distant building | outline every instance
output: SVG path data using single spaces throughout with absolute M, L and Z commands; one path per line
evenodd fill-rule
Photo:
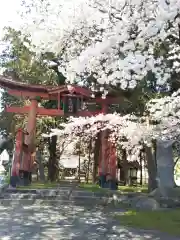
M 72 169 L 77 169 L 79 165 L 79 157 L 76 155 L 65 155 L 63 154 L 60 159 L 59 163 L 61 164 L 59 165 L 63 167 L 61 168 Z M 83 164 L 84 163 L 84 159 L 82 158 L 80 158 L 80 164 Z
M 61 155 L 59 163 L 62 168 L 71 169 L 77 169 L 79 165 L 79 156 L 74 154 L 73 155 L 75 143 L 73 142 L 69 144 L 65 149 L 62 155 Z M 83 163 L 85 159 L 82 157 L 80 157 L 80 161 L 81 165 Z

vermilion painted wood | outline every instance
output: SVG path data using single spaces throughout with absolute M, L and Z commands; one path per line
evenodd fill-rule
M 35 144 L 36 128 L 36 118 L 37 114 L 38 104 L 37 100 L 31 100 L 31 103 L 29 107 L 28 116 L 28 121 L 26 127 L 27 131 L 29 134 L 25 136 L 24 142 L 28 147 L 28 151 L 23 151 L 23 157 L 22 162 L 23 162 L 22 166 L 22 170 L 29 172 L 33 171 L 32 170 L 32 165 L 31 156 L 33 152 L 34 152 L 36 148 Z
M 39 107 L 37 109 L 37 115 L 50 116 L 64 116 L 64 114 L 63 110 L 53 109 L 46 109 L 42 107 L 43 108 Z M 9 107 L 7 106 L 5 110 L 7 111 L 5 112 L 20 114 L 28 114 L 30 109 L 30 107 L 29 106 L 19 107 Z
M 11 174 L 11 176 L 17 176 L 19 175 L 19 171 L 22 157 L 22 151 L 23 139 L 24 133 L 22 129 L 19 129 L 16 134 L 16 139 L 15 150 L 14 157 L 12 165 Z
M 32 92 L 24 91 L 12 90 L 8 90 L 8 94 L 10 95 L 27 99 L 30 97 L 33 98 L 33 97 L 36 98 L 37 96 L 45 100 L 56 100 L 58 99 L 58 95 L 60 95 L 62 97 L 68 96 L 75 97 L 82 97 L 82 95 L 78 94 L 74 95 L 76 94 L 70 94 L 66 93 L 68 94 L 63 93 L 63 94 L 59 92 L 60 93 L 51 93 L 53 94 L 46 93 Z M 85 98 L 84 96 L 83 99 Z
M 30 98 L 28 97 L 34 98 L 38 96 L 45 100 L 57 100 L 58 98 L 58 93 L 51 93 L 53 94 L 45 93 L 34 92 L 24 91 L 12 90 L 8 90 L 8 92 L 10 95 L 25 98 Z M 91 97 L 89 98 L 85 98 L 84 100 L 88 102 L 97 103 L 101 103 L 110 104 L 117 103 L 117 104 L 122 102 L 125 99 L 122 97 L 108 97 L 105 99 L 100 98 L 102 97 L 91 98 Z M 68 94 L 60 93 L 61 98 L 62 97 L 69 96 L 73 96 L 72 94 Z M 83 96 L 79 94 L 75 96 L 77 97 L 81 97 Z
M 29 84 L 24 82 L 20 82 L 17 80 L 12 80 L 12 78 L 1 76 L 0 77 L 0 85 L 2 88 L 15 90 L 30 91 L 47 92 L 47 88 L 52 88 L 52 86 L 35 85 Z
M 64 112 L 63 110 L 53 109 L 47 109 L 40 107 L 38 107 L 37 110 L 37 115 L 44 116 L 71 116 L 74 114 L 64 114 Z M 7 111 L 5 112 L 20 114 L 28 114 L 30 110 L 30 108 L 29 106 L 19 107 L 9 107 L 7 106 L 5 110 Z M 101 111 L 96 111 L 92 112 L 88 111 L 80 111 L 73 115 L 78 117 L 80 116 L 85 117 L 90 116 L 94 116 L 99 114 L 103 112 Z
M 85 97 L 90 98 L 91 98 L 92 92 L 92 91 L 86 88 L 81 87 L 74 85 L 68 85 L 73 89 L 73 93 L 78 94 Z M 61 93 L 69 93 L 70 91 L 67 85 L 64 85 L 62 86 L 49 89 L 47 87 L 47 90 L 49 94 L 49 95 Z
M 0 86 L 6 89 L 12 90 L 11 91 L 12 95 L 13 94 L 16 92 L 17 95 L 17 91 L 27 93 L 25 94 L 29 94 L 25 96 L 31 96 L 32 93 L 37 93 L 36 97 L 37 96 L 38 96 L 46 94 L 50 95 L 54 93 L 62 93 L 69 92 L 69 90 L 68 85 L 58 86 L 54 86 L 36 85 L 28 84 L 23 82 L 15 81 L 14 82 L 11 78 L 3 77 L 5 76 L 0 76 Z M 92 91 L 86 88 L 74 85 L 70 85 L 74 90 L 74 92 L 83 96 L 87 97 L 91 97 L 92 93 Z
M 26 91 L 12 90 L 8 90 L 8 94 L 14 96 L 25 98 L 31 97 L 33 98 L 34 96 L 34 98 L 38 96 L 40 96 L 42 99 L 49 100 L 47 99 L 52 100 L 57 100 L 57 97 L 55 96 L 49 96 L 49 94 L 47 93 L 45 93 L 34 92 Z

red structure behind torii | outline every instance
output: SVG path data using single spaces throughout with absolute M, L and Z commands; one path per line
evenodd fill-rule
M 108 111 L 108 107 L 110 104 L 119 103 L 122 99 L 122 97 L 116 97 L 109 93 L 107 97 L 104 100 L 98 93 L 95 98 L 92 98 L 92 91 L 86 88 L 75 85 L 51 86 L 35 85 L 31 85 L 26 83 L 18 82 L 0 75 L 0 87 L 6 89 L 9 94 L 13 96 L 19 97 L 30 100 L 30 105 L 22 107 L 8 106 L 6 107 L 6 111 L 11 113 L 22 114 L 28 114 L 28 121 L 25 135 L 22 130 L 18 131 L 16 142 L 16 151 L 19 154 L 15 154 L 15 157 L 12 169 L 12 175 L 19 175 L 19 171 L 31 172 L 32 165 L 30 156 L 34 152 L 35 148 L 34 143 L 36 128 L 36 120 L 37 116 L 66 116 L 66 117 L 74 115 L 75 116 L 93 116 L 101 113 L 106 114 Z M 102 135 L 101 150 L 101 158 L 99 164 L 99 173 L 104 175 L 108 173 L 110 174 L 112 178 L 116 178 L 116 154 L 113 146 L 110 147 L 103 133 Z M 42 100 L 57 100 L 57 109 L 49 109 L 39 106 L 39 102 Z M 82 107 L 84 103 L 99 104 L 101 109 L 97 111 L 90 111 Z M 107 148 L 112 150 L 106 157 Z M 22 159 L 20 161 L 20 154 Z M 21 139 L 24 137 L 24 140 Z

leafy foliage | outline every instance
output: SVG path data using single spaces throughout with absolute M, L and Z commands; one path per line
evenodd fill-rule
M 21 32 L 10 28 L 6 28 L 6 33 L 3 40 L 10 45 L 4 51 L 1 55 L 1 68 L 5 69 L 3 75 L 12 78 L 16 81 L 26 82 L 32 84 L 57 85 L 57 77 L 55 72 L 47 66 L 44 62 L 44 57 L 48 57 L 43 55 L 37 60 L 34 52 L 30 50 L 31 43 L 26 37 L 22 37 Z M 2 92 L 1 101 L 2 109 L 0 123 L 1 132 L 10 133 L 14 135 L 18 127 L 25 127 L 27 121 L 27 117 L 13 114 L 9 113 L 6 113 L 5 109 L 6 105 L 23 106 L 28 104 L 28 100 L 23 99 L 14 97 L 9 95 L 6 90 Z M 51 127 L 55 127 L 57 125 L 55 123 L 57 119 L 49 117 L 38 118 L 37 125 L 37 142 L 40 141 L 39 135 L 43 132 L 47 132 Z

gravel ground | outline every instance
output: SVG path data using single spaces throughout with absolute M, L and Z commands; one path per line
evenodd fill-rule
M 111 212 L 104 212 L 103 208 L 99 208 L 85 205 L 78 206 L 77 204 L 66 202 L 58 204 L 55 202 L 47 201 L 46 204 L 38 203 L 31 205 L 17 204 L 0 205 L 0 239 L 3 240 L 29 240 L 33 239 L 54 240 L 64 240 L 68 239 L 81 240 L 107 240 L 144 240 L 178 240 L 179 238 L 172 237 L 157 232 L 138 230 L 128 228 L 121 226 L 119 222 L 111 218 Z

